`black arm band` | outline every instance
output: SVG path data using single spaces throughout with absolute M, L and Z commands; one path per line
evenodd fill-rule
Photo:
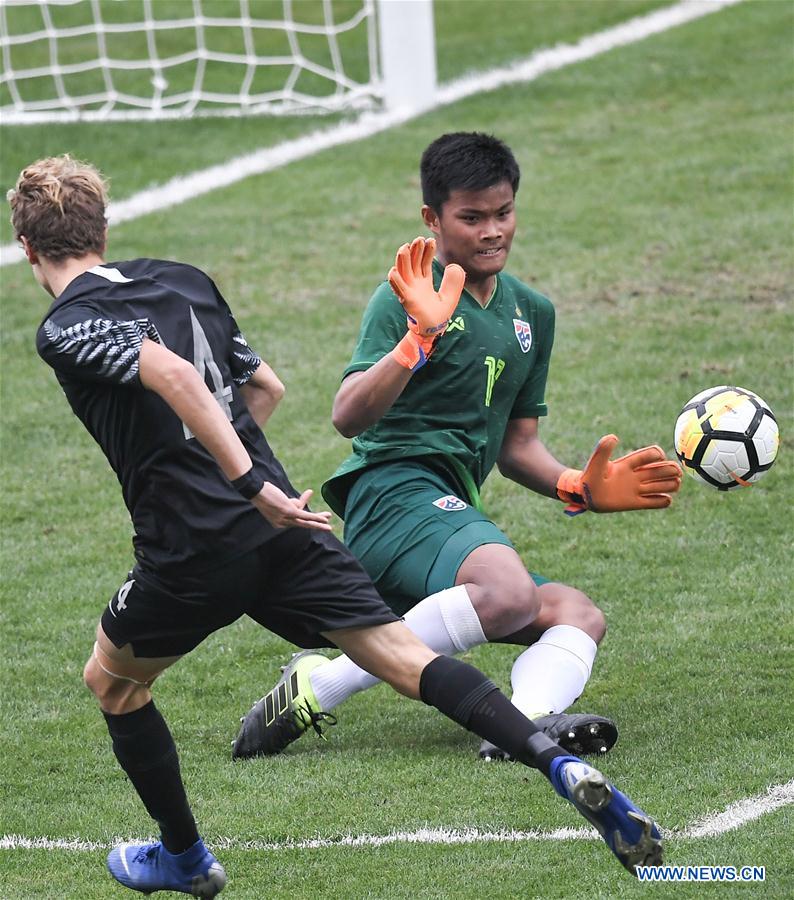
M 252 466 L 250 470 L 243 475 L 231 481 L 232 486 L 246 499 L 250 500 L 256 496 L 261 490 L 265 483 L 263 478 L 256 475 Z

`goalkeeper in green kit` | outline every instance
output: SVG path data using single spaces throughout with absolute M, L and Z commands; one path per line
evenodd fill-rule
M 426 149 L 421 160 L 422 218 L 435 239 L 418 238 L 400 248 L 388 279 L 374 293 L 365 312 L 358 340 L 334 403 L 333 425 L 353 441 L 353 452 L 322 488 L 327 503 L 345 521 L 345 542 L 362 563 L 387 603 L 426 644 L 439 653 L 453 655 L 490 641 L 524 646 L 511 672 L 512 703 L 569 753 L 606 753 L 618 738 L 615 723 L 594 714 L 565 712 L 584 691 L 606 626 L 604 615 L 581 590 L 529 572 L 506 535 L 483 511 L 478 491 L 495 464 L 504 475 L 533 491 L 564 502 L 568 514 L 666 508 L 680 485 L 681 469 L 654 445 L 612 460 L 618 437 L 603 436 L 583 470 L 571 469 L 556 460 L 539 438 L 539 418 L 547 413 L 544 395 L 554 335 L 554 308 L 549 300 L 504 271 L 516 227 L 515 198 L 521 172 L 511 150 L 498 139 L 478 132 L 443 134 Z M 344 655 L 332 660 L 308 650 L 292 658 L 277 686 L 244 717 L 237 755 L 276 754 L 318 721 L 314 713 L 328 713 L 351 695 L 378 682 Z M 482 759 L 502 759 L 508 755 L 485 741 L 479 749 Z

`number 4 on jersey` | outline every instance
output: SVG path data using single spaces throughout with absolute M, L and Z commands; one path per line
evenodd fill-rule
M 191 307 L 190 311 L 193 339 L 194 356 L 193 365 L 206 384 L 208 371 L 213 390 L 213 395 L 229 421 L 233 420 L 230 402 L 232 397 L 232 388 L 223 384 L 223 379 L 219 368 L 213 357 L 211 347 L 204 331 Z M 183 423 L 185 438 L 190 439 L 195 437 L 188 427 Z

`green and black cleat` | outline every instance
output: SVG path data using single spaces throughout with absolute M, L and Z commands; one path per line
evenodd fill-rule
M 288 664 L 282 668 L 283 674 L 273 689 L 259 700 L 241 720 L 241 726 L 237 737 L 232 746 L 232 759 L 239 759 L 278 754 L 311 727 L 319 736 L 324 738 L 322 724 L 335 725 L 336 716 L 320 710 L 310 684 L 309 673 L 316 667 L 328 661 L 324 655 L 308 650 L 294 655 Z

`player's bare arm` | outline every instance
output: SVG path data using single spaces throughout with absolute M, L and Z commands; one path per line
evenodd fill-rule
M 240 477 L 252 467 L 251 459 L 228 420 L 193 365 L 156 342 L 146 338 L 142 343 L 139 359 L 139 373 L 142 386 L 158 394 L 191 431 L 205 448 L 210 452 L 226 476 L 232 481 Z
M 540 494 L 551 497 L 557 497 L 557 481 L 566 467 L 556 459 L 546 447 L 539 436 L 539 421 L 537 417 L 511 419 L 507 426 L 497 462 L 498 468 L 502 475 Z
M 371 367 L 363 372 L 353 372 L 344 379 L 335 397 L 332 412 L 332 421 L 336 429 L 346 438 L 354 437 L 379 421 L 399 397 L 410 380 L 412 372 L 397 362 L 392 354 L 388 354 Z
M 184 423 L 212 456 L 230 481 L 234 481 L 251 471 L 252 462 L 239 437 L 196 370 L 190 363 L 156 342 L 147 338 L 142 343 L 139 359 L 139 372 L 142 385 L 158 394 Z M 307 491 L 299 498 L 291 498 L 273 484 L 265 482 L 260 491 L 251 500 L 263 516 L 276 527 L 300 527 L 330 531 L 329 512 L 313 513 L 305 508 L 312 491 Z
M 263 428 L 285 393 L 285 387 L 268 363 L 262 362 L 247 383 L 240 387 L 240 392 L 252 416 L 258 425 Z

